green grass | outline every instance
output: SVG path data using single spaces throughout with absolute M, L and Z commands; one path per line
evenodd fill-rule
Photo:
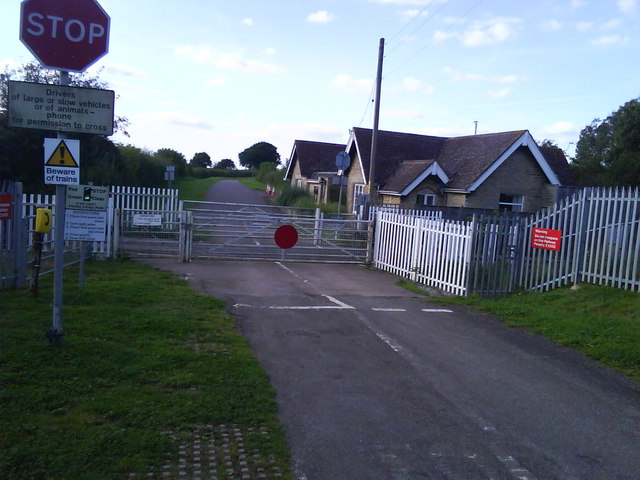
M 468 305 L 497 316 L 510 326 L 528 328 L 549 338 L 560 344 L 571 347 L 604 364 L 620 371 L 640 382 L 640 294 L 620 289 L 586 284 L 582 284 L 574 290 L 568 287 L 546 292 L 531 292 L 496 298 L 485 298 L 477 296 L 463 297 L 438 297 L 433 299 L 439 303 L 450 303 Z M 403 280 L 397 283 L 401 286 L 409 282 Z
M 241 427 L 266 427 L 270 433 L 271 442 L 256 440 L 255 446 L 266 457 L 273 454 L 285 478 L 289 478 L 288 455 L 282 432 L 276 417 L 274 394 L 267 378 L 228 315 L 224 313 L 222 302 L 193 292 L 184 281 L 162 272 L 128 262 L 105 261 L 88 263 L 85 290 L 79 291 L 74 270 L 65 271 L 63 321 L 65 334 L 63 346 L 53 347 L 46 343 L 44 334 L 51 324 L 52 277 L 42 277 L 40 296 L 34 299 L 27 291 L 4 291 L 0 292 L 0 460 L 0 477 L 4 479 L 124 479 L 129 472 L 144 472 L 177 454 L 177 442 L 201 425 L 235 424 Z M 168 431 L 177 432 L 178 439 L 168 435 Z
M 200 201 L 204 199 L 209 187 L 218 181 L 223 179 L 223 177 L 195 178 L 196 177 L 184 177 L 175 181 L 174 188 L 179 189 L 179 197 L 181 200 Z

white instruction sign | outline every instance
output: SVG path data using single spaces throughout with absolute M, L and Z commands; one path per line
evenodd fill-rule
M 64 236 L 65 240 L 94 241 L 100 241 L 102 242 L 106 240 L 107 211 L 75 210 L 65 209 L 65 225 Z

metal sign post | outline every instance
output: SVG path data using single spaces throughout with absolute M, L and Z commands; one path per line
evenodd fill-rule
M 341 214 L 341 210 L 343 187 L 343 176 L 345 171 L 350 167 L 351 161 L 350 155 L 346 152 L 339 152 L 336 157 L 336 165 L 338 169 L 339 185 L 339 191 L 338 214 Z
M 62 321 L 63 293 L 64 257 L 64 236 L 65 216 L 66 186 L 63 184 L 56 184 L 55 223 L 55 231 L 54 240 L 55 244 L 54 259 L 54 287 L 52 328 L 46 332 L 46 337 L 50 345 L 61 345 L 64 333 Z M 70 83 L 69 71 L 60 71 L 59 85 L 68 86 Z M 58 132 L 57 138 L 63 139 L 67 136 L 62 132 Z

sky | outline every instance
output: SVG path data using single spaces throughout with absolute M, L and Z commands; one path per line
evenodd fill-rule
M 275 145 L 284 163 L 290 157 L 294 139 L 346 144 L 351 127 L 373 128 L 374 90 L 380 39 L 385 38 L 379 128 L 383 130 L 450 137 L 518 130 L 529 130 L 537 141 L 552 140 L 572 156 L 581 130 L 596 118 L 604 119 L 623 104 L 640 96 L 640 0 L 370 0 L 99 0 L 101 6 L 111 18 L 109 52 L 91 67 L 117 94 L 115 114 L 129 118 L 129 138 L 117 132 L 111 140 L 153 151 L 167 147 L 182 153 L 188 161 L 198 152 L 207 152 L 214 163 L 227 157 L 238 163 L 238 153 L 261 141 Z M 35 59 L 19 40 L 20 0 L 2 0 L 0 23 L 0 65 L 14 67 Z

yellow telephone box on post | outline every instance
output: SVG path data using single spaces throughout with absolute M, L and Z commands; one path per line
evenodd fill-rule
M 37 233 L 43 233 L 41 234 L 49 233 L 51 229 L 51 223 L 52 213 L 51 209 L 38 208 L 36 212 L 35 231 Z

